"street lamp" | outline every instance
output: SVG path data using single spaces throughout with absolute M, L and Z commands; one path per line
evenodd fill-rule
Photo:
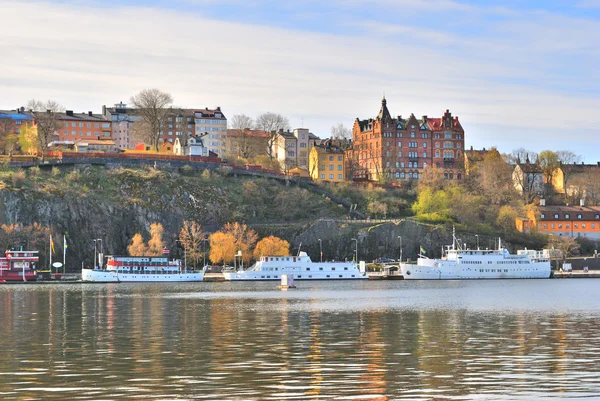
M 204 238 L 203 240 L 202 238 L 203 251 L 203 255 L 204 261 L 203 268 L 206 268 L 206 257 L 205 242 L 209 241 L 208 239 Z
M 322 248 L 322 240 L 320 239 L 318 239 L 320 247 L 320 261 L 322 264 L 322 255 L 323 257 Z
M 358 263 L 358 255 L 357 240 L 356 238 L 352 238 L 352 241 L 356 242 L 355 243 L 355 263 L 359 264 Z
M 403 261 L 402 260 L 402 237 L 400 236 L 398 236 L 399 242 L 399 262 Z
M 477 234 L 475 234 L 476 238 L 477 248 L 478 251 L 479 249 L 479 235 Z

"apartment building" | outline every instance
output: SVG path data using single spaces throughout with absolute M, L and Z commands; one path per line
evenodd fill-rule
M 211 151 L 215 153 L 222 158 L 226 158 L 227 154 L 227 145 L 226 141 L 227 131 L 227 120 L 219 106 L 215 109 L 210 109 L 206 108 L 201 110 L 195 109 L 193 111 L 194 115 L 195 131 L 196 136 L 204 136 L 204 145 Z

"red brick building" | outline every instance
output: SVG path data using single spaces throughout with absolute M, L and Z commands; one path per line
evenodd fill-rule
M 73 143 L 80 140 L 111 140 L 112 129 L 111 128 L 111 121 L 107 119 L 101 114 L 95 114 L 91 112 L 85 113 L 75 113 L 69 109 L 64 113 L 57 113 L 56 118 L 62 126 L 56 131 L 54 140 L 55 144 L 68 143 Z
M 387 102 L 384 96 L 378 116 L 367 120 L 356 119 L 353 128 L 353 155 L 357 166 L 354 173 L 354 180 L 387 181 L 396 181 L 405 182 L 418 179 L 426 166 L 433 166 L 443 169 L 445 179 L 461 180 L 463 176 L 464 131 L 457 117 L 453 117 L 448 109 L 440 119 L 424 116 L 419 120 L 413 114 L 405 119 L 400 116 L 393 119 L 387 107 Z

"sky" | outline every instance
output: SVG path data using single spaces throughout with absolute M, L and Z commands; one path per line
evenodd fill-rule
M 176 106 L 193 108 L 220 107 L 228 119 L 239 113 L 254 117 L 264 112 L 276 112 L 288 117 L 293 128 L 304 127 L 323 138 L 330 136 L 332 126 L 342 123 L 350 128 L 356 118 L 364 119 L 376 117 L 384 93 L 391 115 L 441 117 L 447 108 L 458 117 L 465 130 L 465 147 L 484 148 L 496 147 L 503 153 L 522 148 L 537 152 L 548 149 L 573 151 L 586 163 L 600 162 L 600 125 L 595 122 L 600 106 L 600 0 L 372 0 L 270 1 L 248 0 L 56 0 L 52 1 L 0 0 L 0 109 L 12 109 L 26 104 L 29 99 L 53 99 L 74 112 L 101 112 L 101 106 L 129 101 L 131 96 L 146 88 L 156 88 L 172 94 Z

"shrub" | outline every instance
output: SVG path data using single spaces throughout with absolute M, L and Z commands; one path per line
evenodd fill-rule
M 210 180 L 212 177 L 211 171 L 209 169 L 205 169 L 202 173 L 202 175 L 201 175 L 204 180 Z
M 60 169 L 56 168 L 58 167 L 53 167 L 51 173 L 53 177 L 58 177 L 60 174 Z
M 24 171 L 20 170 L 19 170 L 17 171 L 16 171 L 11 174 L 11 178 L 13 187 L 17 188 L 21 187 L 26 180 L 26 175 Z
M 39 176 L 40 172 L 40 168 L 38 166 L 34 166 L 30 168 L 29 167 L 28 171 L 31 176 Z

